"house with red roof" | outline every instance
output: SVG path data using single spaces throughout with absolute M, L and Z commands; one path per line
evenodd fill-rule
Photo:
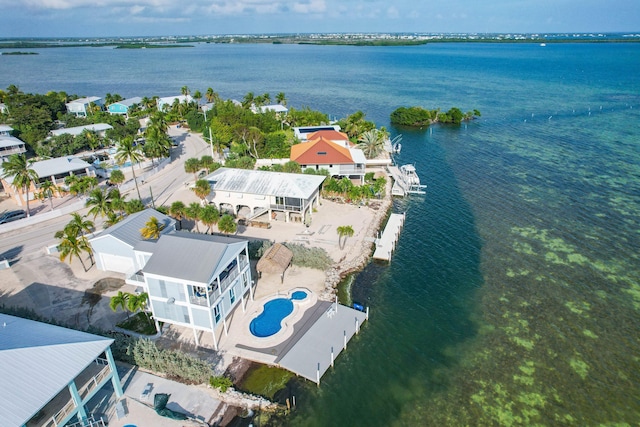
M 364 153 L 350 142 L 346 134 L 333 130 L 320 130 L 309 135 L 307 142 L 297 144 L 291 147 L 290 159 L 300 164 L 303 172 L 309 169 L 317 170 L 326 169 L 331 177 L 347 177 L 352 180 L 356 181 L 360 184 L 364 183 L 366 160 Z

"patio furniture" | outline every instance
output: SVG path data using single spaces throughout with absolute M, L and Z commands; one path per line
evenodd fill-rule
M 149 397 L 153 388 L 153 383 L 148 383 L 142 391 L 140 395 L 140 400 L 148 400 Z
M 125 417 L 127 412 L 124 404 L 124 400 L 119 400 L 116 404 L 116 411 L 117 419 L 120 419 Z

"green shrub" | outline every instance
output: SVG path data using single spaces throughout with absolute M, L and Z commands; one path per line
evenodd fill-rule
M 292 264 L 297 266 L 325 270 L 333 264 L 333 261 L 324 248 L 307 247 L 300 244 L 288 243 L 283 244 L 293 252 Z
M 229 387 L 233 386 L 232 380 L 224 376 L 211 376 L 209 379 L 209 384 L 213 387 L 219 389 L 222 393 L 226 392 Z
M 266 240 L 252 240 L 248 242 L 248 250 L 249 258 L 253 260 L 257 260 L 261 258 L 268 248 L 270 248 L 273 244 L 273 242 Z

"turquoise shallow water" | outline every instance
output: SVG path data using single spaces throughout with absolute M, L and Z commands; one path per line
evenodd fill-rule
M 371 320 L 324 378 L 321 389 L 303 383 L 292 388 L 299 406 L 289 425 L 346 425 L 593 425 L 618 423 L 639 424 L 640 350 L 639 332 L 640 288 L 640 129 L 640 44 L 581 45 L 437 44 L 417 47 L 379 48 L 267 45 L 200 45 L 192 49 L 134 51 L 90 48 L 41 50 L 38 56 L 4 56 L 0 61 L 0 88 L 13 83 L 30 92 L 61 90 L 82 95 L 118 93 L 124 96 L 175 95 L 184 84 L 204 92 L 210 85 L 224 97 L 241 99 L 245 93 L 285 92 L 293 107 L 309 106 L 339 117 L 361 109 L 380 125 L 388 126 L 389 113 L 399 106 L 421 105 L 428 108 L 480 109 L 482 118 L 459 128 L 438 127 L 421 131 L 390 128 L 393 134 L 403 133 L 403 149 L 398 163 L 414 163 L 427 188 L 427 195 L 395 201 L 395 210 L 407 212 L 407 221 L 391 265 L 372 264 L 356 277 L 353 287 L 354 298 L 371 306 Z

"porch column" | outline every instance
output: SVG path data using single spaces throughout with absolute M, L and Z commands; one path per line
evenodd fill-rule
M 85 409 L 82 403 L 82 400 L 79 394 L 76 386 L 74 380 L 73 380 L 68 384 L 68 388 L 75 405 L 76 403 L 78 417 L 82 420 L 86 420 L 88 417 Z
M 117 367 L 111 351 L 110 347 L 105 350 L 105 354 L 112 372 L 111 377 L 112 384 L 117 398 L 121 398 L 123 396 L 123 392 L 118 372 L 117 371 Z
M 199 338 L 198 337 L 197 331 L 194 327 L 193 330 L 196 346 L 200 346 Z

